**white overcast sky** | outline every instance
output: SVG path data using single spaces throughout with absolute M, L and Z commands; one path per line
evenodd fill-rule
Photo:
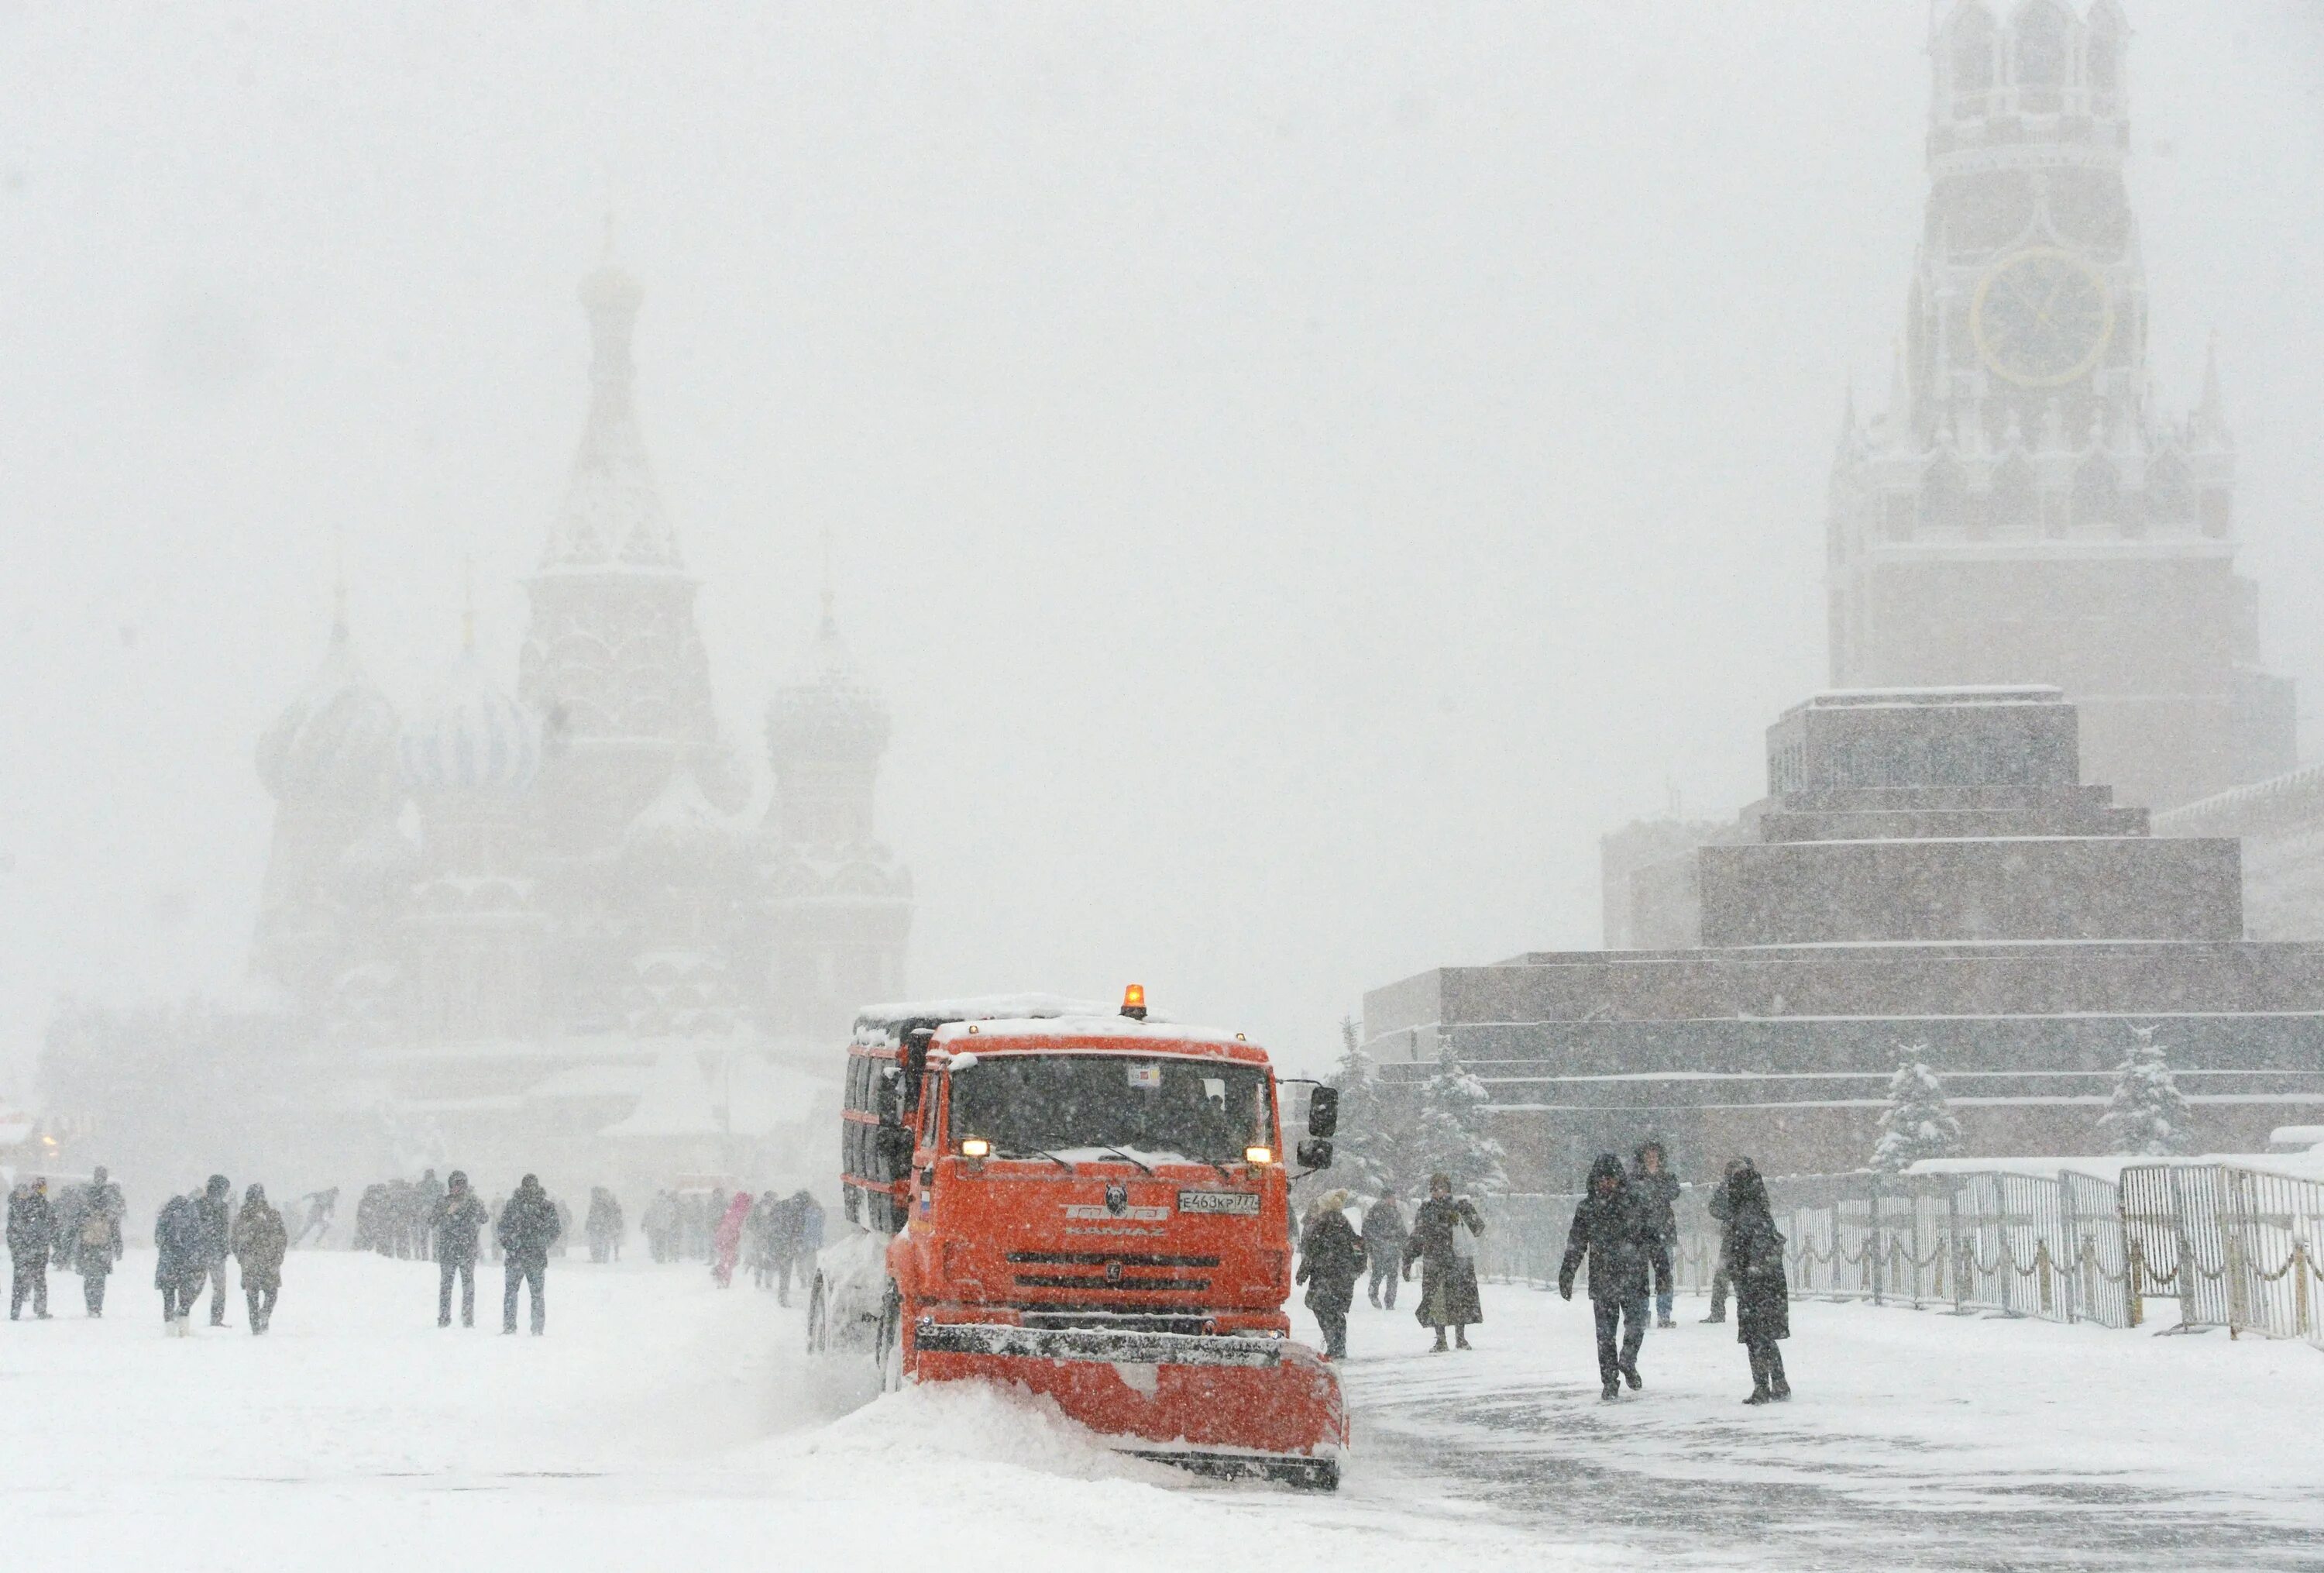
M 1173 1013 L 1250 1029 L 1312 1062 L 1364 989 L 1434 964 L 1598 942 L 1597 836 L 1682 792 L 1688 813 L 1728 812 L 1757 794 L 1761 728 L 1823 678 L 1821 506 L 1844 384 L 1877 403 L 1902 310 L 1922 201 L 1924 0 L 1440 5 L 53 5 L 0 0 L 0 1093 L 30 1096 L 30 1052 L 60 989 L 134 997 L 230 985 L 241 971 L 269 824 L 253 742 L 321 655 L 336 539 L 343 540 L 363 659 L 408 704 L 456 648 L 462 559 L 475 558 L 486 650 L 512 676 L 522 594 L 580 425 L 587 345 L 574 291 L 615 214 L 618 254 L 649 289 L 639 334 L 645 430 L 693 569 L 722 712 L 763 771 L 758 711 L 812 621 L 820 534 L 832 532 L 844 624 L 898 717 L 880 812 L 918 882 L 914 989 L 1111 992 L 1136 977 Z M 2154 294 L 2153 364 L 2166 403 L 2184 403 L 2216 330 L 2242 458 L 2241 523 L 2270 659 L 2302 680 L 2307 737 L 2324 737 L 2324 8 L 2298 0 L 2135 4 L 2134 196 Z

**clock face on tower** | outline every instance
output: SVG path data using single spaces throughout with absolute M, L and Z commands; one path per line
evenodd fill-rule
M 2069 383 L 2089 372 L 2103 355 L 2114 328 L 2114 306 L 2103 275 L 2076 254 L 2051 246 L 2019 251 L 1999 260 L 1978 284 L 1971 309 L 1971 328 L 1981 358 L 1997 375 L 2024 386 L 2052 386 Z

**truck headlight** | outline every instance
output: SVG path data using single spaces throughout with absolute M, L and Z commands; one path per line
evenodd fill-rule
M 1271 1163 L 1274 1160 L 1274 1155 L 1271 1148 L 1262 1145 L 1253 1145 L 1246 1148 L 1245 1156 L 1246 1161 L 1253 1165 L 1263 1166 Z
M 990 1155 L 991 1143 L 984 1138 L 969 1137 L 963 1140 L 960 1149 L 964 1156 L 973 1159 L 982 1159 Z

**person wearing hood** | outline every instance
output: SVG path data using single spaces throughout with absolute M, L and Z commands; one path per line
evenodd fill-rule
M 45 1178 L 33 1177 L 19 1183 L 10 1193 L 7 1207 L 5 1233 L 12 1269 L 11 1320 L 19 1319 L 27 1297 L 32 1300 L 35 1319 L 49 1319 L 47 1272 L 54 1243 L 54 1210 L 47 1194 Z
M 108 1278 L 123 1251 L 117 1188 L 113 1188 L 115 1205 L 108 1207 L 103 1193 L 106 1186 L 105 1169 L 99 1168 L 90 1198 L 83 1207 L 78 1229 L 74 1259 L 84 1282 L 84 1300 L 88 1317 L 101 1319 Z
M 1665 1153 L 1660 1142 L 1649 1140 L 1636 1149 L 1630 1181 L 1655 1237 L 1649 1258 L 1658 1328 L 1674 1328 L 1674 1254 L 1678 1237 L 1674 1207 L 1681 1189 L 1678 1180 L 1667 1171 Z
M 212 1174 L 196 1205 L 200 1231 L 198 1263 L 211 1288 L 210 1326 L 225 1327 L 227 1284 L 225 1264 L 231 1252 L 232 1220 L 230 1180 L 222 1174 Z
M 1300 1242 L 1301 1259 L 1296 1281 L 1308 1284 L 1305 1303 L 1315 1316 L 1325 1338 L 1324 1359 L 1345 1358 L 1348 1314 L 1352 1303 L 1353 1286 L 1368 1263 L 1367 1248 L 1344 1214 L 1351 1198 L 1346 1189 L 1336 1189 L 1321 1198 L 1311 1213 Z
M 1713 1188 L 1706 1200 L 1706 1211 L 1721 1230 L 1720 1253 L 1710 1287 L 1710 1306 L 1703 1323 L 1720 1324 L 1727 1320 L 1726 1308 L 1732 1289 L 1731 1268 L 1725 1253 L 1725 1226 L 1731 1215 L 1728 1184 L 1741 1170 L 1751 1167 L 1749 1160 L 1732 1156 L 1724 1165 L 1720 1183 Z
M 1370 1265 L 1367 1297 L 1374 1307 L 1394 1309 L 1400 1259 L 1409 1229 L 1398 1201 L 1391 1189 L 1375 1201 L 1363 1216 L 1362 1238 Z
M 449 1174 L 447 1192 L 437 1203 L 429 1223 L 436 1261 L 439 1266 L 438 1328 L 450 1328 L 455 1280 L 459 1283 L 461 1294 L 461 1325 L 474 1326 L 475 1272 L 481 1232 L 489 1219 L 487 1209 L 473 1190 L 465 1170 L 455 1170 Z
M 526 1174 L 501 1212 L 493 1234 L 503 1250 L 505 1265 L 503 1334 L 516 1333 L 519 1290 L 529 1284 L 532 1333 L 538 1337 L 545 1331 L 545 1269 L 550 1248 L 562 1234 L 558 1210 L 533 1174 Z
M 1421 1324 L 1434 1328 L 1437 1337 L 1431 1352 L 1446 1352 L 1446 1328 L 1453 1330 L 1460 1350 L 1471 1347 L 1464 1332 L 1468 1325 L 1482 1323 L 1481 1306 L 1475 1267 L 1475 1240 L 1486 1227 L 1480 1213 L 1468 1198 L 1454 1198 L 1451 1177 L 1440 1172 L 1431 1176 L 1429 1198 L 1418 1208 L 1401 1255 L 1401 1272 L 1408 1279 L 1415 1260 L 1422 1266 L 1422 1296 L 1415 1316 Z
M 1624 1380 L 1634 1392 L 1643 1386 L 1637 1363 L 1645 1335 L 1651 1255 L 1656 1237 L 1645 1208 L 1614 1153 L 1602 1153 L 1592 1162 L 1584 1198 L 1576 1208 L 1560 1272 L 1559 1287 L 1562 1298 L 1572 1300 L 1576 1271 L 1587 1260 L 1603 1401 L 1618 1400 Z
M 208 1272 L 202 1263 L 203 1231 L 198 1193 L 171 1197 L 158 1214 L 154 1232 L 157 1254 L 155 1286 L 162 1294 L 166 1330 L 177 1337 L 189 1337 L 187 1320 Z
M 281 1287 L 282 1265 L 289 1248 L 288 1230 L 281 1213 L 267 1201 L 263 1186 L 254 1183 L 247 1188 L 244 1200 L 232 1228 L 231 1249 L 240 1266 L 241 1281 L 254 1337 L 267 1332 Z
M 1721 1250 L 1734 1285 L 1738 1341 L 1746 1346 L 1755 1389 L 1744 1402 L 1757 1405 L 1792 1397 L 1777 1341 L 1788 1337 L 1788 1291 L 1784 1238 L 1775 1226 L 1764 1180 L 1749 1161 L 1744 1159 L 1724 1184 L 1727 1208 Z

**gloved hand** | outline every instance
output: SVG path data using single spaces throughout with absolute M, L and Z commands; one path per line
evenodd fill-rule
M 1573 1290 L 1572 1282 L 1569 1279 L 1563 1279 L 1560 1282 L 1559 1288 L 1562 1298 L 1569 1302 L 1572 1299 Z

